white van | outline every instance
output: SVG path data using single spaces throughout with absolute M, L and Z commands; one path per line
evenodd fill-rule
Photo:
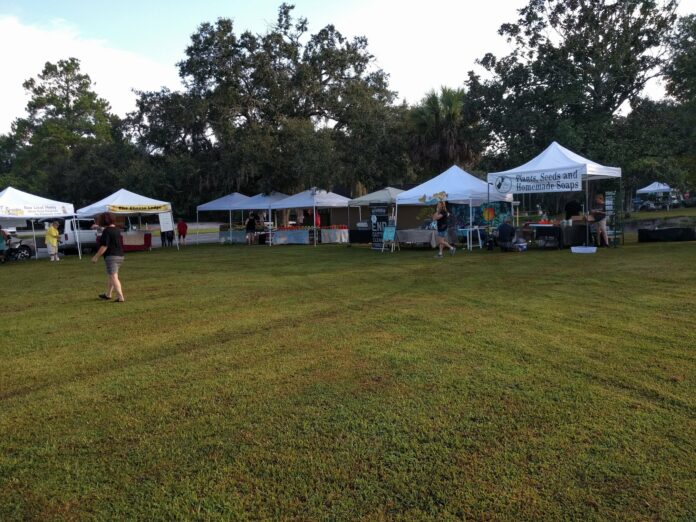
M 59 245 L 59 251 L 64 252 L 77 252 L 77 243 L 76 232 L 73 225 L 77 223 L 77 230 L 82 250 L 88 252 L 96 250 L 97 246 L 97 232 L 95 220 L 91 218 L 71 219 L 58 218 L 45 221 L 45 227 L 48 228 L 53 221 L 58 221 L 60 234 Z

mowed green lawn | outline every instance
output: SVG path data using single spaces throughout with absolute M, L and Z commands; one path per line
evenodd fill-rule
M 437 261 L 429 249 L 381 255 L 364 248 L 203 246 L 128 255 L 121 273 L 128 303 L 99 302 L 105 268 L 72 257 L 57 263 L 37 261 L 0 265 L 2 332 L 0 355 L 0 520 L 140 519 L 145 520 L 274 519 L 389 520 L 462 519 L 693 520 L 696 516 L 696 243 L 631 245 L 584 256 L 565 251 L 531 251 L 525 254 L 463 253 Z

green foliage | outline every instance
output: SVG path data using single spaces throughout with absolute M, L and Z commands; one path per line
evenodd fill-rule
M 133 134 L 148 151 L 165 154 L 189 154 L 191 170 L 187 176 L 195 189 L 189 193 L 192 203 L 233 189 L 248 192 L 275 190 L 293 191 L 310 185 L 328 187 L 338 185 L 348 188 L 358 181 L 371 185 L 374 178 L 381 179 L 393 174 L 382 157 L 397 147 L 388 138 L 375 139 L 377 132 L 385 130 L 394 94 L 389 91 L 384 73 L 374 67 L 365 38 L 346 39 L 332 24 L 313 34 L 307 34 L 307 20 L 292 18 L 292 6 L 284 4 L 279 8 L 277 22 L 265 34 L 235 33 L 232 19 L 219 19 L 215 24 L 203 23 L 192 37 L 184 59 L 178 66 L 186 87 L 185 93 L 141 93 L 137 111 L 129 120 Z M 361 165 L 353 165 L 356 150 L 360 150 Z M 405 157 L 405 146 L 398 152 Z
M 471 169 L 477 164 L 489 140 L 489 132 L 482 124 L 481 115 L 475 101 L 470 98 L 464 89 L 453 89 L 442 87 L 439 95 L 433 91 L 426 96 L 418 106 L 414 107 L 410 114 L 413 127 L 413 143 L 412 152 L 415 163 L 431 172 L 441 172 L 455 164 L 465 169 Z
M 520 10 L 517 22 L 502 25 L 499 32 L 515 45 L 513 53 L 499 59 L 489 53 L 479 62 L 494 76 L 492 80 L 484 81 L 470 73 L 469 83 L 470 91 L 487 109 L 487 116 L 505 163 L 514 164 L 531 157 L 555 139 L 571 148 L 591 155 L 599 161 L 608 157 L 605 144 L 614 114 L 627 103 L 636 99 L 649 79 L 659 74 L 663 59 L 659 52 L 675 20 L 676 1 L 625 1 L 593 0 L 585 2 L 574 0 L 532 0 Z
M 680 19 L 675 33 L 670 41 L 671 53 L 671 61 L 666 65 L 667 90 L 669 94 L 684 102 L 696 100 L 696 13 Z

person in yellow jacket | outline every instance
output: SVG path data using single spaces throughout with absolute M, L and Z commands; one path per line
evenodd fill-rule
M 60 236 L 59 227 L 59 223 L 55 221 L 46 229 L 45 240 L 50 258 L 50 261 L 59 261 L 58 250 L 58 241 Z

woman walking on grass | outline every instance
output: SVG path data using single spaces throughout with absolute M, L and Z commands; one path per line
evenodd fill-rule
M 107 212 L 97 217 L 97 224 L 103 228 L 99 243 L 100 247 L 92 259 L 93 264 L 97 262 L 100 256 L 104 256 L 107 275 L 107 288 L 106 292 L 99 295 L 99 299 L 110 300 L 115 290 L 117 298 L 114 302 L 124 302 L 125 300 L 118 274 L 120 267 L 124 260 L 123 249 L 121 243 L 121 235 L 120 230 L 116 228 L 113 216 Z
M 448 225 L 449 213 L 446 207 L 446 203 L 443 201 L 438 201 L 437 208 L 435 214 L 433 214 L 432 218 L 437 224 L 438 243 L 439 251 L 436 257 L 440 258 L 443 257 L 443 250 L 446 246 L 452 255 L 454 255 L 456 248 L 448 242 L 446 238 Z

